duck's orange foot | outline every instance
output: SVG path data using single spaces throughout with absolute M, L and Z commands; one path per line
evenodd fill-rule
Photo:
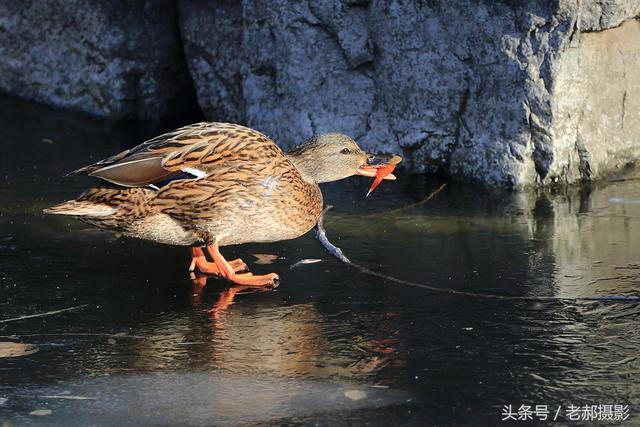
M 251 273 L 244 273 L 238 274 L 238 272 L 232 263 L 226 260 L 219 251 L 219 246 L 215 244 L 213 245 L 208 245 L 207 250 L 210 255 L 211 256 L 220 276 L 232 283 L 244 286 L 276 286 L 277 282 L 279 279 L 278 274 L 272 273 L 265 275 L 254 275 Z
M 276 273 L 272 273 L 265 275 L 254 275 L 250 272 L 244 273 L 240 273 L 248 270 L 247 265 L 240 259 L 236 259 L 228 262 L 220 253 L 217 245 L 207 246 L 207 251 L 213 259 L 213 263 L 207 260 L 204 253 L 200 247 L 191 247 L 191 254 L 192 258 L 189 271 L 193 273 L 196 269 L 202 273 L 219 276 L 237 285 L 258 287 L 263 286 L 276 286 L 279 277 Z
M 215 275 L 220 275 L 220 272 L 218 268 L 215 263 L 207 261 L 205 257 L 199 257 L 195 258 L 192 258 L 192 262 L 189 269 L 189 273 L 195 271 L 196 269 L 202 273 L 206 274 Z M 229 261 L 229 263 L 235 272 L 244 272 L 249 269 L 242 259 L 234 259 L 236 260 Z
M 190 248 L 192 258 L 191 263 L 189 268 L 189 272 L 194 272 L 196 269 L 202 273 L 220 276 L 221 274 L 219 269 L 215 263 L 207 260 L 201 248 L 197 247 Z M 249 269 L 242 259 L 238 259 L 232 260 L 228 262 L 234 272 L 243 272 Z
M 246 286 L 254 286 L 258 287 L 263 286 L 275 286 L 279 280 L 279 276 L 275 273 L 271 273 L 264 275 L 254 275 L 251 273 L 245 273 L 239 274 L 233 273 L 228 277 L 224 277 L 229 281 L 236 284 Z

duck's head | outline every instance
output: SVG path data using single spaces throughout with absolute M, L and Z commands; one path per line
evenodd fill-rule
M 378 168 L 389 163 L 393 156 L 397 160 L 399 156 L 369 154 L 363 151 L 352 138 L 340 133 L 327 133 L 313 138 L 305 142 L 287 154 L 290 159 L 301 173 L 305 180 L 320 183 L 335 181 L 356 175 L 375 177 Z M 397 178 L 393 174 L 389 174 L 384 179 L 393 180 Z

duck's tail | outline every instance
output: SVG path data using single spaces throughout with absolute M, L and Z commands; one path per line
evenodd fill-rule
M 72 200 L 44 209 L 43 213 L 47 214 L 66 215 L 76 216 L 99 217 L 109 216 L 117 211 L 114 207 L 104 204 L 97 203 L 89 200 Z

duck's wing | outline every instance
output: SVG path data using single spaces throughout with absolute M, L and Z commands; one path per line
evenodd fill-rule
M 204 122 L 183 127 L 171 132 L 161 135 L 123 152 L 77 170 L 71 173 L 98 177 L 118 185 L 129 187 L 137 187 L 157 184 L 187 174 L 193 179 L 205 176 L 220 163 L 231 161 L 250 161 L 266 157 L 274 157 L 284 155 L 279 147 L 262 133 L 240 125 L 226 123 Z

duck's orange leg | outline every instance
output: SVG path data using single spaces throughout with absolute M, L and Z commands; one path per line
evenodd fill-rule
M 234 272 L 238 273 L 241 272 L 249 271 L 248 267 L 242 259 L 238 258 L 233 260 L 228 261 L 228 262 L 233 268 Z M 214 254 L 217 249 L 214 249 L 214 245 L 207 245 L 206 247 L 207 251 L 212 259 L 215 259 Z
M 277 274 L 273 273 L 265 275 L 254 275 L 251 273 L 237 274 L 233 267 L 222 255 L 217 244 L 207 246 L 207 249 L 210 254 L 222 277 L 233 283 L 246 286 L 274 286 L 276 282 L 279 278 Z
M 216 275 L 221 275 L 219 269 L 215 263 L 207 261 L 207 260 L 201 248 L 197 247 L 191 247 L 190 249 L 192 258 L 191 263 L 189 268 L 189 272 L 193 272 L 197 268 L 201 273 Z M 236 272 L 246 271 L 248 266 L 240 259 L 236 259 L 229 262 L 230 267 Z

